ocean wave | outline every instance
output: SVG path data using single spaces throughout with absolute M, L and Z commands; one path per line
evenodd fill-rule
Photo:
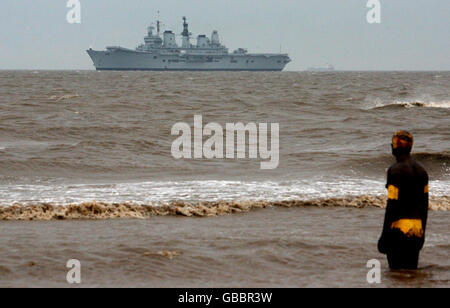
M 413 153 L 413 157 L 417 159 L 417 160 L 426 161 L 430 161 L 442 163 L 450 163 L 450 152 L 433 153 L 423 152 Z
M 438 152 L 434 153 L 428 152 L 417 152 L 412 154 L 413 158 L 425 164 L 432 166 L 443 166 L 443 164 L 450 164 L 450 152 L 444 151 L 442 152 Z M 367 161 L 372 162 L 381 162 L 382 160 L 383 164 L 393 160 L 392 155 L 384 154 L 372 159 L 367 159 Z
M 32 184 L 10 184 L 0 185 L 0 207 L 15 204 L 49 204 L 64 205 L 88 203 L 94 201 L 111 204 L 131 203 L 140 205 L 159 204 L 168 204 L 175 200 L 187 203 L 254 200 L 262 200 L 274 202 L 281 200 L 307 200 L 366 195 L 385 195 L 385 177 L 383 173 L 379 179 L 357 178 L 349 178 L 341 177 L 334 179 L 329 177 L 312 180 L 258 181 L 219 181 L 215 180 L 191 181 L 164 181 L 112 183 L 94 182 L 89 184 L 61 183 L 59 179 L 35 179 L 39 182 Z M 434 176 L 430 184 L 430 191 L 433 196 L 449 196 L 449 181 L 444 178 L 436 179 Z M 11 181 L 10 179 L 0 177 L 4 181 Z
M 53 95 L 49 97 L 50 100 L 61 101 L 62 101 L 75 98 L 79 98 L 81 96 L 77 94 L 67 94 L 65 95 Z
M 410 101 L 397 101 L 386 103 L 378 103 L 373 107 L 369 109 L 379 109 L 400 108 L 412 108 L 416 107 L 431 108 L 442 108 L 446 109 L 450 108 L 450 101 L 429 101 L 414 100 Z
M 446 151 L 433 153 L 429 152 L 418 152 L 412 154 L 413 158 L 422 163 L 425 167 L 432 178 L 438 179 L 447 178 L 450 174 L 450 152 Z M 344 169 L 349 167 L 356 170 L 360 170 L 366 173 L 369 171 L 375 173 L 379 173 L 379 172 L 395 162 L 395 160 L 391 154 L 383 154 L 367 158 L 357 158 L 351 159 L 343 163 Z
M 26 221 L 38 220 L 38 221 L 61 220 L 94 220 L 117 219 L 144 219 L 156 216 L 214 217 L 223 215 L 248 212 L 252 210 L 277 207 L 281 208 L 304 207 L 332 207 L 365 208 L 373 207 L 378 208 L 384 208 L 386 203 L 386 197 L 373 195 L 362 195 L 336 198 L 325 198 L 306 200 L 263 201 L 225 201 L 192 203 L 180 201 L 175 201 L 163 204 L 153 204 L 145 205 L 125 203 L 86 202 L 81 204 L 59 205 L 46 203 L 38 204 L 15 204 L 8 206 L 0 207 L 0 220 L 17 221 L 17 220 Z M 430 196 L 430 209 L 437 211 L 450 211 L 450 196 L 442 196 L 438 197 Z

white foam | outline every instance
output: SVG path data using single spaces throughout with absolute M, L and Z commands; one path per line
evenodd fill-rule
M 146 204 L 178 200 L 192 202 L 202 201 L 237 200 L 259 200 L 276 201 L 294 199 L 307 199 L 337 197 L 351 195 L 376 194 L 381 195 L 385 194 L 385 185 L 384 180 L 354 179 L 349 178 L 332 181 L 325 180 L 321 181 L 308 181 L 304 180 L 279 182 L 271 181 L 256 182 L 228 181 L 164 181 L 133 183 L 104 184 L 54 185 L 0 185 L 0 195 L 1 205 L 7 205 L 17 202 L 23 203 L 38 202 L 45 202 L 61 204 L 76 203 L 92 201 L 100 201 L 112 203 L 117 202 L 134 202 L 140 204 Z M 435 181 L 430 183 L 430 189 L 434 196 L 444 196 L 450 194 L 450 181 Z
M 383 102 L 379 100 L 375 100 L 367 109 L 373 109 L 396 105 L 401 106 L 407 108 L 414 108 L 418 107 L 429 108 L 446 108 L 444 109 L 450 108 L 450 101 L 445 100 L 443 101 L 431 101 L 415 100 L 401 101 L 397 100 L 392 102 Z
M 439 102 L 429 102 L 427 105 L 426 103 L 426 107 L 439 108 L 450 108 L 450 101 L 443 101 Z
M 65 94 L 67 95 L 56 96 L 58 95 L 53 95 L 49 97 L 50 100 L 54 100 L 59 101 L 71 99 L 75 98 L 79 98 L 80 96 L 77 94 Z
M 450 101 L 424 101 L 418 100 L 416 101 L 396 101 L 392 104 L 399 105 L 409 108 L 416 107 L 439 108 L 450 108 Z

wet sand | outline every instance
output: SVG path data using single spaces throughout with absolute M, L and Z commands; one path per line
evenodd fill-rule
M 448 257 L 450 250 L 450 228 L 448 224 L 450 213 L 446 211 L 431 211 L 425 246 L 422 252 L 419 271 L 389 271 L 385 256 L 378 253 L 376 246 L 383 219 L 384 210 L 379 208 L 305 207 L 288 208 L 272 207 L 248 212 L 204 218 L 176 216 L 156 216 L 145 219 L 39 221 L 0 221 L 0 287 L 73 287 L 66 282 L 66 262 L 70 259 L 78 259 L 81 263 L 81 287 L 378 287 L 450 287 L 450 264 Z M 380 259 L 382 268 L 381 285 L 369 285 L 366 280 L 367 271 L 366 264 L 369 259 Z

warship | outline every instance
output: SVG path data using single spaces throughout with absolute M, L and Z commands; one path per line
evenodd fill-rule
M 249 53 L 242 47 L 230 53 L 227 47 L 221 44 L 218 32 L 213 30 L 210 38 L 205 35 L 197 35 L 196 44 L 191 44 L 191 38 L 186 17 L 183 17 L 183 31 L 181 35 L 181 45 L 177 44 L 175 33 L 169 30 L 163 32 L 161 39 L 161 21 L 156 21 L 156 34 L 154 26 L 148 26 L 148 34 L 144 39 L 144 44 L 139 45 L 136 49 L 129 49 L 118 46 L 111 46 L 102 51 L 97 51 L 90 48 L 87 52 L 92 60 L 96 70 L 116 70 L 120 71 L 127 70 L 176 71 L 282 71 L 291 60 L 287 54 L 275 53 Z

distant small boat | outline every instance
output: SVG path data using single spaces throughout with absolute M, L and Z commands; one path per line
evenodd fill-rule
M 308 71 L 317 72 L 328 72 L 335 71 L 335 69 L 333 65 L 329 64 L 325 67 L 310 67 L 306 70 Z

